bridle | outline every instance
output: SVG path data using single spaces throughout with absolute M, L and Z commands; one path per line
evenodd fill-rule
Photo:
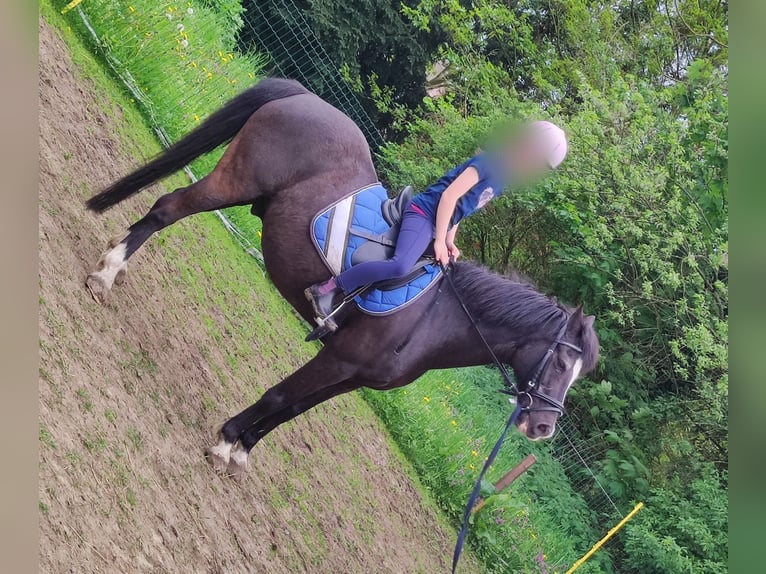
M 565 411 L 565 405 L 540 389 L 540 378 L 548 365 L 558 345 L 569 347 L 582 355 L 583 349 L 563 339 L 569 323 L 569 315 L 544 355 L 537 364 L 535 370 L 523 390 L 519 390 L 511 381 L 491 349 L 490 351 L 496 364 L 500 368 L 509 389 L 501 391 L 516 397 L 516 401 L 520 408 L 520 412 L 556 412 L 561 417 Z M 546 404 L 534 408 L 534 398 Z M 524 406 L 521 401 L 521 397 L 527 397 L 528 401 Z M 473 324 L 478 332 L 478 327 L 471 317 Z M 490 349 L 485 339 L 484 344 Z
M 569 347 L 582 355 L 583 349 L 563 339 L 569 324 L 570 317 L 567 313 L 566 319 L 544 355 L 538 362 L 526 385 L 520 390 L 511 378 L 507 370 L 490 346 L 464 302 L 459 292 L 455 287 L 450 271 L 453 267 L 451 263 L 449 267 L 442 266 L 442 270 L 464 312 L 482 341 L 502 376 L 506 387 L 502 392 L 516 397 L 516 405 L 506 424 L 504 429 L 488 457 L 475 483 L 465 509 L 453 556 L 452 574 L 455 574 L 458 562 L 468 528 L 471 512 L 478 498 L 484 476 L 494 461 L 508 432 L 522 412 L 555 412 L 560 418 L 565 412 L 564 404 L 541 390 L 540 379 L 559 345 Z M 544 404 L 540 406 L 533 406 L 535 399 Z M 529 400 L 525 406 L 522 402 L 522 396 Z
M 569 324 L 569 314 L 545 353 L 538 362 L 532 375 L 521 390 L 512 379 L 504 365 L 499 359 L 489 344 L 472 315 L 465 304 L 459 292 L 455 287 L 451 274 L 452 264 L 448 267 L 442 266 L 443 273 L 446 277 L 451 288 L 462 308 L 490 355 L 495 365 L 500 371 L 506 388 L 500 392 L 516 397 L 517 412 L 556 412 L 560 416 L 564 415 L 565 409 L 564 403 L 543 392 L 540 387 L 540 379 L 559 345 L 569 347 L 582 355 L 583 350 L 578 346 L 563 339 Z M 545 404 L 545 405 L 534 407 L 534 398 Z M 526 405 L 522 404 L 521 397 L 525 397 L 529 400 Z

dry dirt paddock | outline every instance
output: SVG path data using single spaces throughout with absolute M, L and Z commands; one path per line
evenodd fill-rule
M 127 99 L 106 88 L 108 80 L 65 29 L 60 31 L 40 19 L 39 74 L 39 300 L 40 304 L 39 461 L 40 567 L 42 572 L 411 573 L 447 572 L 455 536 L 412 480 L 411 469 L 391 445 L 385 430 L 359 396 L 345 396 L 322 406 L 269 435 L 253 452 L 250 472 L 241 484 L 215 475 L 202 457 L 218 423 L 242 409 L 312 355 L 317 347 L 301 342 L 305 332 L 253 261 L 230 240 L 212 216 L 197 216 L 156 237 L 132 260 L 127 280 L 102 307 L 93 301 L 83 281 L 112 234 L 129 224 L 165 189 L 159 186 L 98 218 L 84 210 L 83 200 L 158 150 Z M 461 565 L 463 573 L 477 570 L 470 559 Z

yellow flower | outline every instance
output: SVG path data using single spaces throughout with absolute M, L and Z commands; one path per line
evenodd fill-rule
M 427 403 L 430 402 L 431 399 L 427 396 L 424 396 L 423 399 L 423 401 Z
M 469 467 L 471 470 L 475 470 L 475 467 L 473 463 L 471 463 L 470 465 L 469 463 Z
M 128 7 L 130 12 L 135 12 L 135 8 L 132 6 L 130 6 Z
M 200 120 L 200 118 L 198 114 L 194 114 L 194 118 L 195 122 L 199 122 Z
M 478 455 L 478 451 L 474 450 L 471 451 L 472 456 L 477 457 Z
M 196 62 L 194 61 L 191 62 L 191 63 L 194 68 L 197 68 L 198 66 Z
M 452 426 L 457 426 L 457 422 L 453 419 L 451 422 Z

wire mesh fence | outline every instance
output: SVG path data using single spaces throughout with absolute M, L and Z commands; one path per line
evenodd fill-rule
M 239 45 L 247 50 L 254 46 L 270 55 L 270 63 L 280 75 L 297 79 L 321 97 L 344 112 L 355 121 L 365 135 L 373 151 L 377 150 L 385 141 L 336 65 L 329 56 L 301 11 L 292 0 L 270 0 L 246 2 L 249 14 L 239 37 Z

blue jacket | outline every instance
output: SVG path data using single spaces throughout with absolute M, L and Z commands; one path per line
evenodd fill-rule
M 478 171 L 479 180 L 468 192 L 459 199 L 456 205 L 451 224 L 453 226 L 483 207 L 492 199 L 502 193 L 507 181 L 496 157 L 483 152 L 474 156 L 462 164 L 451 170 L 413 199 L 413 203 L 422 209 L 428 217 L 435 221 L 438 205 L 444 191 L 467 167 L 473 167 Z

